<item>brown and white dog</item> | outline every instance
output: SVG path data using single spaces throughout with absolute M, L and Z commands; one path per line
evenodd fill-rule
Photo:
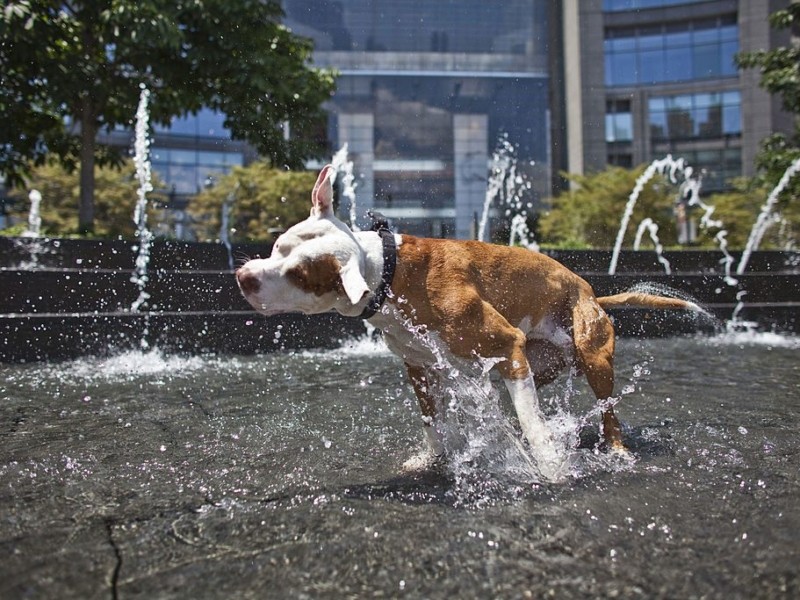
M 312 193 L 312 206 L 309 218 L 287 230 L 276 240 L 270 258 L 250 260 L 235 272 L 238 284 L 248 302 L 265 316 L 294 311 L 309 314 L 335 310 L 345 316 L 362 317 L 381 330 L 389 349 L 404 361 L 421 409 L 430 457 L 440 456 L 445 450 L 436 426 L 437 399 L 433 395 L 436 359 L 429 345 L 420 342 L 420 331 L 439 340 L 454 356 L 470 359 L 477 357 L 500 359 L 495 365 L 508 389 L 524 435 L 543 463 L 558 456 L 556 447 L 539 407 L 536 388 L 554 380 L 563 369 L 574 366 L 585 375 L 597 399 L 603 403 L 602 432 L 609 449 L 624 450 L 620 425 L 612 409 L 614 380 L 614 329 L 604 309 L 623 306 L 699 310 L 697 305 L 682 300 L 641 293 L 627 293 L 597 298 L 586 281 L 553 259 L 530 250 L 471 241 L 420 238 L 383 232 L 352 231 L 334 215 L 330 164 L 321 171 Z

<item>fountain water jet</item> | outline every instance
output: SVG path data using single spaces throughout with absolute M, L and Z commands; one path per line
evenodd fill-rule
M 700 221 L 700 227 L 705 230 L 713 228 L 718 230 L 714 237 L 723 256 L 720 262 L 724 265 L 724 280 L 726 284 L 732 287 L 736 286 L 739 282 L 731 275 L 731 270 L 734 259 L 728 250 L 727 232 L 721 220 L 711 218 L 716 208 L 703 202 L 699 194 L 701 182 L 700 178 L 695 179 L 688 177 L 684 183 L 684 192 L 681 197 L 688 197 L 688 206 L 696 206 L 703 210 L 703 214 Z
M 663 255 L 663 248 L 658 236 L 658 225 L 649 217 L 642 220 L 637 230 L 634 243 L 634 250 L 639 250 L 644 232 L 647 231 L 654 245 L 659 262 L 663 265 L 667 275 L 671 275 L 671 266 L 669 262 Z
M 357 186 L 353 172 L 354 162 L 348 159 L 348 145 L 346 142 L 334 155 L 331 162 L 333 169 L 334 177 L 333 184 L 337 185 L 337 181 L 341 176 L 341 199 L 346 200 L 349 206 L 345 207 L 349 215 L 350 226 L 353 231 L 360 231 L 357 221 L 357 214 L 355 190 Z
M 134 273 L 130 281 L 139 288 L 139 294 L 136 300 L 131 304 L 131 312 L 139 312 L 146 304 L 150 296 L 145 289 L 149 278 L 147 271 L 150 258 L 150 246 L 154 236 L 147 226 L 147 193 L 153 190 L 151 179 L 151 166 L 149 156 L 150 139 L 148 134 L 149 122 L 148 104 L 150 92 L 142 83 L 141 87 L 140 100 L 136 114 L 134 152 L 134 161 L 139 187 L 137 191 L 137 201 L 134 213 L 134 221 L 137 227 L 138 249 Z M 148 332 L 146 324 L 144 333 L 140 343 L 143 349 L 149 346 L 145 338 Z
M 487 241 L 489 217 L 492 205 L 497 204 L 505 205 L 505 216 L 512 216 L 511 223 L 509 245 L 519 244 L 532 250 L 538 250 L 538 245 L 531 238 L 531 232 L 527 225 L 528 210 L 531 205 L 523 203 L 523 197 L 526 191 L 531 189 L 531 183 L 524 174 L 518 171 L 518 160 L 515 147 L 508 139 L 507 135 L 501 136 L 493 153 L 484 204 L 480 220 L 476 239 L 480 241 Z
M 608 272 L 611 275 L 615 274 L 624 237 L 631 217 L 637 201 L 646 184 L 657 174 L 665 176 L 673 183 L 677 183 L 677 173 L 682 172 L 686 180 L 691 179 L 691 167 L 686 167 L 684 159 L 675 160 L 669 153 L 666 157 L 653 161 L 637 179 L 633 190 L 630 195 L 623 214 L 613 250 Z
M 22 235 L 22 237 L 28 237 L 37 238 L 41 236 L 41 226 L 40 205 L 42 198 L 41 194 L 37 189 L 32 189 L 29 194 L 29 199 L 31 203 L 29 211 L 28 222 L 28 228 Z
M 739 275 L 743 274 L 746 268 L 753 251 L 757 249 L 766 231 L 771 225 L 769 217 L 779 197 L 791 180 L 800 169 L 800 158 L 797 158 L 785 171 L 776 187 L 772 190 L 763 206 L 759 215 L 751 230 L 745 249 L 743 253 L 736 271 Z
M 226 248 L 228 259 L 228 266 L 231 271 L 234 269 L 234 264 L 232 248 L 230 237 L 231 230 L 230 223 L 230 214 L 235 198 L 236 193 L 240 186 L 238 182 L 234 185 L 234 189 L 227 197 L 223 203 L 221 209 L 220 241 Z

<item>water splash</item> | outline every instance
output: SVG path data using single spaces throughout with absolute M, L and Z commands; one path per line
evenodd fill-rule
M 534 251 L 539 251 L 539 246 L 533 238 L 533 233 L 528 226 L 527 221 L 527 213 L 523 214 L 517 214 L 512 218 L 510 230 L 509 245 L 511 246 L 520 245 Z
M 634 250 L 639 250 L 644 232 L 647 231 L 653 243 L 658 260 L 663 266 L 667 275 L 671 275 L 671 266 L 669 262 L 663 255 L 663 248 L 658 236 L 658 226 L 651 218 L 647 217 L 641 221 L 637 230 L 633 246 Z
M 800 157 L 789 166 L 783 174 L 777 185 L 770 193 L 765 203 L 762 207 L 757 219 L 752 228 L 745 248 L 736 271 L 738 275 L 743 274 L 746 268 L 752 253 L 757 249 L 767 230 L 773 224 L 770 220 L 770 216 L 779 197 L 791 180 L 800 169 Z
M 533 250 L 538 250 L 538 246 L 532 238 L 532 233 L 527 225 L 528 211 L 531 205 L 525 202 L 525 195 L 533 186 L 524 174 L 518 170 L 518 160 L 515 147 L 508 139 L 508 135 L 502 135 L 498 141 L 492 157 L 484 204 L 476 237 L 480 241 L 487 241 L 489 218 L 492 206 L 503 207 L 505 217 L 511 217 L 511 227 L 509 245 L 518 244 Z
M 667 177 L 670 182 L 677 183 L 677 175 L 682 172 L 685 180 L 691 179 L 691 168 L 687 167 L 684 159 L 674 159 L 669 154 L 662 159 L 654 160 L 636 180 L 634 188 L 628 198 L 616 238 L 608 271 L 611 275 L 615 274 L 624 237 L 636 203 L 646 184 L 657 174 Z
M 189 356 L 168 356 L 156 349 L 128 350 L 106 357 L 91 357 L 72 361 L 58 367 L 62 372 L 60 378 L 72 381 L 81 380 L 95 380 L 113 382 L 127 381 L 159 375 L 180 374 L 184 376 L 189 373 L 202 372 L 213 366 L 209 357 Z
M 349 215 L 350 226 L 353 231 L 360 231 L 357 222 L 357 214 L 355 190 L 357 186 L 353 172 L 354 162 L 348 159 L 348 145 L 346 142 L 334 155 L 331 162 L 333 168 L 334 178 L 331 184 L 336 184 L 338 179 L 341 186 L 341 200 L 345 201 L 346 205 L 346 209 Z
M 703 336 L 703 342 L 714 346 L 723 347 L 727 346 L 740 347 L 746 346 L 751 347 L 785 348 L 794 349 L 800 349 L 800 336 L 790 334 L 749 330 L 728 330 L 711 337 Z
M 134 212 L 134 221 L 137 227 L 138 251 L 135 263 L 135 269 L 130 281 L 139 288 L 139 294 L 136 300 L 131 304 L 131 312 L 139 312 L 146 304 L 150 296 L 146 291 L 146 286 L 149 278 L 148 269 L 150 258 L 150 248 L 153 237 L 152 233 L 147 226 L 147 194 L 153 190 L 151 179 L 151 165 L 149 155 L 150 140 L 149 135 L 149 118 L 148 105 L 150 92 L 142 83 L 139 103 L 136 115 L 134 149 L 134 161 L 138 183 L 137 200 Z M 148 332 L 146 324 L 144 333 L 140 343 L 143 349 L 148 346 L 146 336 Z
M 470 487 L 477 472 L 482 482 L 486 481 L 485 474 L 491 474 L 495 482 L 509 478 L 517 482 L 534 483 L 543 481 L 542 471 L 555 472 L 553 465 L 538 464 L 544 459 L 537 448 L 526 448 L 511 423 L 501 410 L 500 395 L 491 383 L 489 372 L 498 360 L 476 357 L 472 361 L 455 358 L 426 327 L 415 325 L 396 308 L 385 305 L 381 311 L 397 320 L 434 359 L 429 371 L 429 385 L 435 390 L 433 395 L 439 399 L 435 426 L 448 453 L 447 467 L 457 483 L 456 487 Z M 566 459 L 566 452 L 562 452 L 558 459 Z

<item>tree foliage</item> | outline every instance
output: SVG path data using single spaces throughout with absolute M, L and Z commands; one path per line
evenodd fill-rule
M 551 200 L 551 210 L 544 214 L 539 221 L 540 235 L 543 243 L 566 247 L 603 248 L 613 247 L 626 205 L 638 177 L 643 173 L 645 165 L 634 170 L 612 167 L 602 171 L 586 175 L 567 174 L 563 175 L 574 183 L 574 187 Z M 664 245 L 674 244 L 676 240 L 676 228 L 673 210 L 677 189 L 660 177 L 654 177 L 645 187 L 637 201 L 625 240 L 625 246 L 631 246 L 638 224 L 646 217 L 652 218 L 659 227 L 659 237 Z
M 219 239 L 224 203 L 229 203 L 230 209 L 229 224 L 230 228 L 229 237 L 232 241 L 272 241 L 277 233 L 309 217 L 311 192 L 316 179 L 316 173 L 305 171 L 290 171 L 274 168 L 264 161 L 257 161 L 245 167 L 235 167 L 230 174 L 223 176 L 213 188 L 207 189 L 192 200 L 189 209 L 198 238 L 203 241 Z
M 42 164 L 50 156 L 56 156 L 66 168 L 82 167 L 81 228 L 92 228 L 92 177 L 95 159 L 105 165 L 120 158 L 103 148 L 95 149 L 96 132 L 130 124 L 138 103 L 141 84 L 151 90 L 150 120 L 167 126 L 173 117 L 194 113 L 205 106 L 225 114 L 233 138 L 246 140 L 276 164 L 297 167 L 320 151 L 320 124 L 325 121 L 321 106 L 334 90 L 332 74 L 310 66 L 311 41 L 295 36 L 281 24 L 282 9 L 276 0 L 22 0 L 7 2 L 0 16 L 0 134 L 0 172 L 13 182 L 29 173 L 30 164 Z M 283 126 L 288 123 L 292 136 L 286 140 Z
M 564 247 L 595 248 L 608 248 L 613 247 L 626 204 L 638 178 L 647 166 L 643 165 L 633 171 L 611 166 L 607 170 L 587 175 L 565 175 L 577 186 L 551 201 L 551 210 L 542 215 L 539 223 L 541 243 Z M 773 186 L 746 178 L 739 178 L 733 182 L 733 189 L 728 192 L 715 194 L 703 199 L 703 203 L 714 209 L 709 218 L 720 222 L 721 226 L 701 227 L 704 210 L 699 207 L 690 207 L 689 216 L 697 225 L 695 246 L 712 249 L 719 248 L 718 234 L 723 228 L 727 233 L 726 239 L 730 248 L 741 249 L 745 247 L 751 230 Z M 677 246 L 677 232 L 675 212 L 678 190 L 677 186 L 657 176 L 646 185 L 637 202 L 623 242 L 623 247 L 632 248 L 638 224 L 645 218 L 652 218 L 658 226 L 658 238 L 664 247 Z M 773 227 L 762 241 L 761 247 L 783 249 L 794 238 L 800 218 L 800 205 L 786 200 L 773 220 L 780 225 Z M 642 248 L 653 247 L 646 234 L 642 239 Z
M 780 96 L 785 110 L 791 113 L 800 114 L 800 48 L 794 39 L 790 45 L 768 50 L 764 49 L 737 54 L 736 60 L 739 68 L 758 68 L 761 73 L 760 85 L 771 94 L 776 94 Z M 781 30 L 797 27 L 800 23 L 800 3 L 792 2 L 785 8 L 770 14 L 770 23 L 773 28 Z
M 795 115 L 795 130 L 791 136 L 780 133 L 773 134 L 762 140 L 760 150 L 756 158 L 756 186 L 768 185 L 775 186 L 788 166 L 800 157 L 800 135 L 797 118 L 800 113 L 800 47 L 797 38 L 792 37 L 787 46 L 741 53 L 735 58 L 740 69 L 750 68 L 759 69 L 761 76 L 759 85 L 771 94 L 779 96 L 784 110 Z M 796 29 L 800 24 L 800 3 L 792 2 L 785 8 L 777 11 L 770 15 L 770 23 L 774 29 Z M 800 192 L 800 182 L 794 182 L 790 189 L 792 197 Z
M 738 178 L 733 183 L 733 187 L 729 192 L 714 194 L 706 202 L 714 208 L 713 219 L 719 219 L 727 233 L 726 239 L 730 248 L 742 249 L 746 246 L 750 233 L 773 186 L 747 178 Z M 790 201 L 790 196 L 785 195 L 778 209 L 773 211 L 773 226 L 767 232 L 760 244 L 760 248 L 784 249 L 791 246 L 798 232 L 796 227 L 800 221 L 800 204 Z M 709 246 L 718 230 L 702 233 L 701 241 L 703 246 Z
M 97 224 L 94 234 L 101 237 L 113 237 L 134 238 L 136 227 L 133 220 L 134 207 L 136 202 L 138 185 L 132 160 L 122 161 L 121 167 L 95 167 L 96 188 L 95 193 Z M 76 172 L 67 170 L 61 165 L 50 163 L 34 168 L 29 176 L 29 186 L 42 194 L 40 213 L 42 220 L 42 234 L 67 237 L 78 233 L 79 178 Z M 26 225 L 29 208 L 27 189 L 17 188 L 8 195 L 15 201 L 15 208 L 11 213 L 12 218 L 19 223 Z M 155 201 L 165 199 L 157 194 L 150 194 L 151 206 L 149 213 L 151 223 L 153 222 Z M 153 183 L 156 189 L 164 186 L 155 176 Z M 23 226 L 8 233 L 21 233 Z

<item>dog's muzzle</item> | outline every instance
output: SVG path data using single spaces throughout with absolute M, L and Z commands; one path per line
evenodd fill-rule
M 245 267 L 242 267 L 236 271 L 236 278 L 239 286 L 242 292 L 247 295 L 253 295 L 259 292 L 260 286 L 260 281 L 254 273 Z

